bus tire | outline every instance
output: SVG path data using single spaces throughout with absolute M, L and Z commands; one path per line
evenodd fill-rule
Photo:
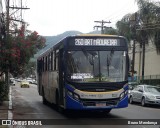
M 102 111 L 106 114 L 109 114 L 110 113 L 112 109 L 110 109 Z
M 47 103 L 47 101 L 45 97 L 44 90 L 43 88 L 42 91 L 42 101 L 45 106 Z
M 61 108 L 59 101 L 59 94 L 57 89 L 56 94 L 56 107 L 58 112 L 63 113 L 63 108 Z

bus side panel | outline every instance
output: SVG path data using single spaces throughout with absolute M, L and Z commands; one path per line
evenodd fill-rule
M 118 104 L 115 108 L 123 108 L 128 107 L 128 93 L 124 96 L 124 97 Z M 126 85 L 123 86 L 125 87 L 123 87 L 126 92 L 128 92 L 128 85 L 127 83 Z
M 45 98 L 48 100 L 48 95 L 47 97 L 48 93 L 48 85 L 47 87 L 48 83 L 47 85 L 48 79 L 47 81 L 48 76 L 48 72 L 43 72 L 42 77 L 42 86 L 44 93 Z
M 57 82 L 58 78 L 58 74 L 57 71 L 52 71 L 48 72 L 44 72 L 42 75 L 42 86 L 44 90 L 45 98 L 46 98 L 48 102 L 53 103 L 55 103 L 55 96 L 56 90 L 58 87 L 58 80 Z
M 55 103 L 56 99 L 55 101 L 56 98 L 55 96 L 56 94 L 56 90 L 58 87 L 58 80 L 57 82 L 58 78 L 58 74 L 57 71 L 53 71 L 49 72 L 49 91 L 48 89 L 49 93 L 49 102 L 51 103 Z
M 128 96 L 127 95 L 120 101 L 122 102 L 118 102 L 120 103 L 114 108 L 121 108 L 128 107 Z

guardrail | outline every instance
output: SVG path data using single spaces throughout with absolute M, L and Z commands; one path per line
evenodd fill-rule
M 146 75 L 148 76 L 144 76 L 143 80 L 142 77 L 143 76 L 137 76 L 137 79 L 139 82 L 140 83 L 154 85 L 160 85 L 160 75 Z
M 157 75 L 150 75 L 144 76 L 144 78 L 141 77 L 143 76 L 134 76 L 133 78 L 131 77 L 130 76 L 128 80 L 134 82 L 136 82 L 140 84 L 146 84 L 155 85 L 159 85 L 160 87 L 160 75 L 159 74 Z

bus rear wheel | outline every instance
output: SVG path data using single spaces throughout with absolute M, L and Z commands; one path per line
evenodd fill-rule
M 47 101 L 45 97 L 44 90 L 43 88 L 42 91 L 43 89 L 42 94 L 42 100 L 43 104 L 45 104 L 46 106 L 47 102 Z
M 64 111 L 64 109 L 60 106 L 59 99 L 59 94 L 57 90 L 56 92 L 56 107 L 58 112 L 63 113 Z

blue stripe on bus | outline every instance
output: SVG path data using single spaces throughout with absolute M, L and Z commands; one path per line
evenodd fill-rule
M 115 108 L 121 108 L 128 107 L 128 95 L 126 95 L 119 103 Z
M 112 108 L 121 108 L 128 107 L 128 95 L 127 95 L 119 102 L 117 106 L 112 106 L 98 107 L 100 108 L 93 106 L 86 106 L 88 107 L 84 106 L 83 105 L 80 101 L 78 101 L 76 100 L 71 97 L 66 93 L 66 97 L 65 95 L 66 101 L 66 109 L 70 109 L 81 110 L 100 110 Z M 74 88 L 73 88 L 66 84 L 66 89 L 70 90 L 70 91 L 74 92 Z M 128 88 L 126 85 L 125 90 Z

